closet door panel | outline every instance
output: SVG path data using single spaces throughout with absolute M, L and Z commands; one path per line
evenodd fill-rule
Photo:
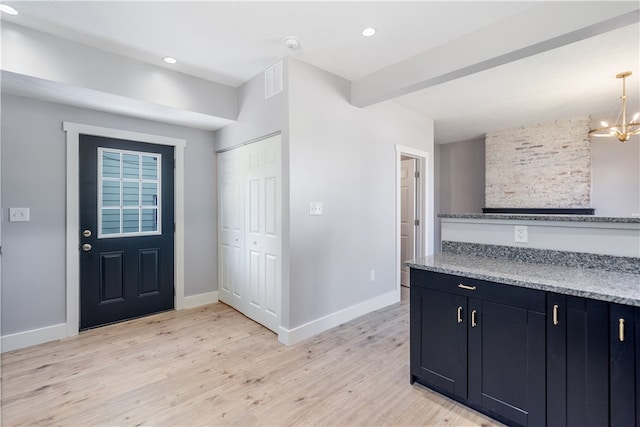
M 277 333 L 280 325 L 281 301 L 281 254 L 282 250 L 281 225 L 282 197 L 281 162 L 281 136 L 277 135 L 218 155 L 219 199 L 219 251 L 218 260 L 220 300 Z

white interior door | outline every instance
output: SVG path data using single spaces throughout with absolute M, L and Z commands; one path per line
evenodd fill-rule
M 245 314 L 267 327 L 277 332 L 280 321 L 279 317 L 280 309 L 281 222 L 280 135 L 247 146 L 249 163 L 246 178 L 246 193 L 245 197 L 246 215 L 245 229 L 248 276 L 248 303 Z
M 244 200 L 243 181 L 244 177 L 243 170 L 242 153 L 236 149 L 218 154 L 218 233 L 219 245 L 218 256 L 218 269 L 219 299 L 225 303 L 239 309 L 245 292 L 242 284 L 244 272 Z
M 277 135 L 218 155 L 219 244 L 218 267 L 219 299 L 249 317 L 276 332 L 280 326 L 281 272 L 281 136 Z
M 410 287 L 409 268 L 404 266 L 404 261 L 415 258 L 416 204 L 415 205 L 416 197 L 416 159 L 410 158 L 401 160 L 401 185 L 400 189 L 401 193 L 401 285 Z

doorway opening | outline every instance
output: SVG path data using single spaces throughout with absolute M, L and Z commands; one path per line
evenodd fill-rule
M 404 262 L 415 258 L 419 244 L 420 232 L 419 234 L 420 220 L 418 219 L 419 204 L 417 200 L 420 172 L 418 169 L 418 163 L 417 158 L 401 155 L 400 200 L 401 198 L 400 217 L 400 228 L 401 278 L 400 282 L 401 286 L 410 287 L 409 268 L 404 265 Z
M 396 145 L 396 168 L 397 172 L 396 185 L 396 226 L 397 290 L 400 291 L 401 287 L 410 287 L 409 268 L 404 266 L 405 261 L 422 257 L 432 253 L 432 247 L 431 238 L 433 231 L 429 224 L 430 214 L 428 201 L 431 191 L 428 183 L 429 153 L 411 148 Z

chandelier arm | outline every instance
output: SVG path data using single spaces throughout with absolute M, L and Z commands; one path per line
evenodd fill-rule
M 619 111 L 618 119 L 622 118 L 621 124 L 611 125 L 589 130 L 588 135 L 591 137 L 616 137 L 619 141 L 624 142 L 628 141 L 631 136 L 640 134 L 640 122 L 634 121 L 638 118 L 634 116 L 631 122 L 627 123 L 626 118 L 626 103 L 627 99 L 626 92 L 626 78 L 632 75 L 632 71 L 626 71 L 616 75 L 616 78 L 622 79 L 622 95 L 620 98 L 622 102 L 622 106 L 621 111 Z M 608 123 L 602 122 L 606 125 Z
M 597 132 L 606 131 L 619 133 L 621 132 L 617 129 L 621 126 L 617 124 L 610 126 L 593 129 L 588 132 L 589 135 L 593 134 Z M 596 136 L 610 136 L 613 134 L 611 133 L 610 133 L 606 135 L 593 135 Z

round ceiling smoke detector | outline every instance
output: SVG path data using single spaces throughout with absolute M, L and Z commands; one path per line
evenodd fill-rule
M 298 39 L 294 37 L 286 37 L 283 42 L 285 46 L 286 47 L 292 50 L 297 49 L 300 45 L 300 43 Z

